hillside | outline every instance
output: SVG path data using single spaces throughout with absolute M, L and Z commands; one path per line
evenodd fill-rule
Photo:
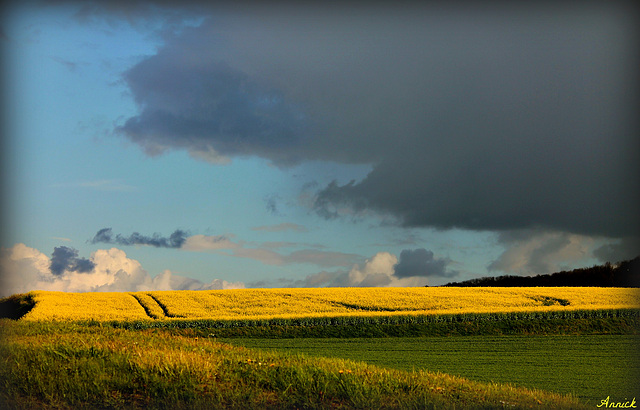
M 459 282 L 448 283 L 442 286 L 453 287 L 562 287 L 567 286 L 574 287 L 579 286 L 602 287 L 640 287 L 640 256 L 631 260 L 612 264 L 608 263 L 592 267 L 535 276 L 518 276 L 508 275 L 496 277 L 485 277 Z

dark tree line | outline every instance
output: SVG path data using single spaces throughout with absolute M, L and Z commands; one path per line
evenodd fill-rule
M 640 256 L 631 260 L 612 264 L 608 262 L 603 265 L 558 272 L 557 273 L 531 276 L 519 276 L 509 275 L 494 277 L 485 277 L 459 282 L 448 283 L 442 286 L 461 287 L 533 287 L 556 286 L 583 286 L 606 287 L 640 287 Z

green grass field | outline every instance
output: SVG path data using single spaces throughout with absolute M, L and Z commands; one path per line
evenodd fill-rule
M 108 326 L 90 326 L 71 323 L 18 322 L 1 319 L 2 341 L 0 345 L 0 407 L 4 409 L 72 409 L 133 408 L 156 409 L 268 408 L 283 409 L 300 408 L 317 409 L 334 408 L 489 409 L 504 408 L 527 409 L 531 408 L 586 409 L 587 405 L 575 398 L 535 389 L 525 389 L 497 383 L 482 383 L 445 374 L 425 371 L 402 371 L 344 359 L 311 357 L 293 352 L 266 351 L 235 346 L 207 338 L 177 334 L 168 329 L 125 330 Z
M 448 337 L 321 339 L 314 338 L 294 339 L 221 339 L 234 345 L 288 352 L 301 352 L 309 355 L 331 357 L 361 361 L 380 366 L 410 371 L 419 369 L 455 375 L 482 382 L 498 382 L 574 395 L 591 404 L 597 404 L 608 396 L 623 398 L 640 397 L 638 383 L 640 372 L 640 337 L 629 335 L 572 335 L 520 336 L 470 336 Z

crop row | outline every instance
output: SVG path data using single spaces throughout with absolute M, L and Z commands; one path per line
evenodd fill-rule
M 220 329 L 258 327 L 264 328 L 277 327 L 311 327 L 334 326 L 382 325 L 429 324 L 452 323 L 523 321 L 565 320 L 572 319 L 604 319 L 621 318 L 640 319 L 640 309 L 612 309 L 608 310 L 584 310 L 490 313 L 474 313 L 427 315 L 356 316 L 289 318 L 229 320 L 193 319 L 120 321 L 111 321 L 104 323 L 93 321 L 85 323 L 96 325 L 105 325 L 118 328 L 135 329 L 164 328 L 183 329 Z

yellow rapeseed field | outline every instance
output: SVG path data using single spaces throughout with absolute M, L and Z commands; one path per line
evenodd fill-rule
M 136 320 L 149 318 L 141 304 L 130 293 L 112 292 L 75 293 L 47 291 L 33 291 L 36 306 L 25 316 L 26 320 L 104 320 Z
M 638 289 L 626 288 L 560 287 L 459 288 L 451 287 L 422 287 L 418 288 L 324 288 L 302 289 L 258 289 L 191 291 L 160 291 L 123 293 L 72 293 L 41 291 L 33 291 L 36 307 L 25 316 L 23 320 L 105 320 L 206 319 L 225 320 L 359 316 L 420 315 L 436 314 L 522 312 L 617 309 L 640 309 Z

